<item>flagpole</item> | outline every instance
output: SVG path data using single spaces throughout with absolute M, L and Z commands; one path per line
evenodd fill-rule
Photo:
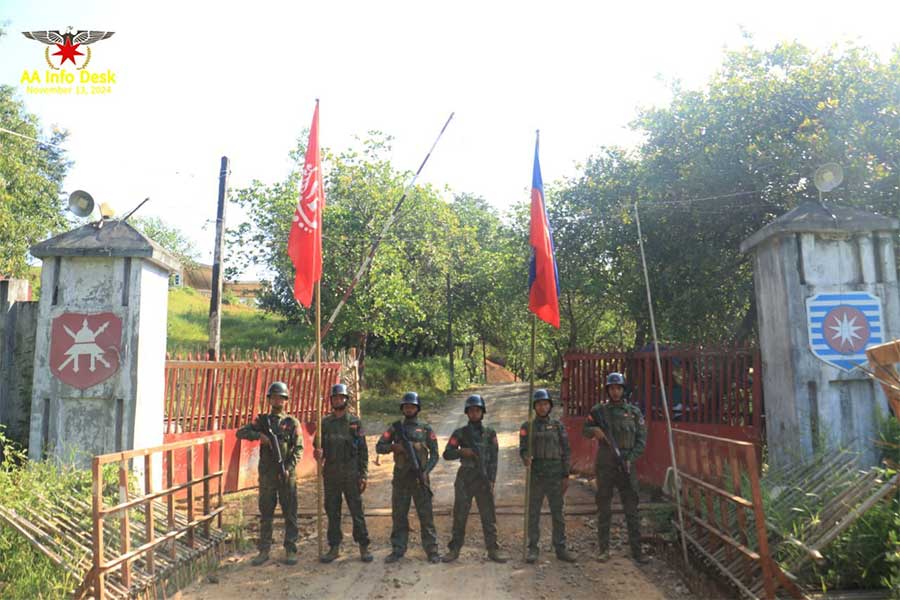
M 681 542 L 685 564 L 689 566 L 689 560 L 682 507 L 681 484 L 674 446 L 672 427 L 668 404 L 666 388 L 663 384 L 664 379 L 661 362 L 654 310 L 642 234 L 638 203 L 634 202 L 634 206 L 640 252 L 643 269 L 654 347 L 655 359 L 667 429 L 668 443 L 674 478 L 674 488 L 673 495 L 675 500 L 681 535 Z
M 315 289 L 316 317 L 316 349 L 315 372 L 315 384 L 317 404 L 317 433 L 316 438 L 319 442 L 319 448 L 323 447 L 322 440 L 322 408 L 321 365 L 321 283 L 317 280 Z M 316 484 L 317 500 L 317 536 L 319 557 L 324 556 L 323 521 L 322 509 L 323 503 L 323 494 L 322 465 L 321 460 L 317 460 L 317 480 Z
M 536 325 L 536 316 L 532 312 L 531 319 L 530 367 L 530 375 L 528 401 L 529 412 L 527 452 L 528 464 L 526 467 L 526 481 L 524 513 L 523 556 L 523 560 L 527 557 L 529 530 L 529 510 L 531 491 L 531 483 L 532 473 L 531 462 L 533 451 L 533 426 L 535 413 L 532 400 L 534 390 L 535 368 L 535 347 Z

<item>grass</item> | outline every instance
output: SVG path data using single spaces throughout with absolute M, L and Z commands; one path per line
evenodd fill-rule
M 0 505 L 10 510 L 21 512 L 28 508 L 37 510 L 51 498 L 77 497 L 90 502 L 91 496 L 91 472 L 58 464 L 52 461 L 30 462 L 26 460 L 25 453 L 6 437 L 0 427 L 0 446 L 3 456 L 0 462 Z M 17 532 L 0 520 L 0 598 L 65 598 L 80 582 L 71 574 L 59 568 L 48 558 L 36 550 Z M 117 496 L 116 476 L 113 471 L 104 472 L 104 495 L 114 502 Z M 89 531 L 90 517 L 78 525 Z M 77 546 L 66 544 L 76 555 L 80 554 Z M 70 514 L 69 519 L 77 519 L 76 515 Z M 64 538 L 59 539 L 65 544 Z
M 403 361 L 387 357 L 366 358 L 364 376 L 366 385 L 362 398 L 362 412 L 366 420 L 380 420 L 389 421 L 399 417 L 399 402 L 403 394 L 408 391 L 416 391 L 419 395 L 423 410 L 423 417 L 427 419 L 427 413 L 441 409 L 451 393 L 448 357 L 434 357 Z M 456 370 L 457 390 L 465 390 L 468 384 L 464 370 Z
M 286 322 L 281 318 L 264 312 L 253 307 L 237 303 L 223 305 L 221 332 L 223 343 L 223 352 L 233 349 L 243 350 L 266 349 L 276 346 L 284 348 L 305 347 L 304 338 L 301 331 L 296 328 L 290 328 L 280 331 Z M 208 342 L 209 298 L 190 288 L 172 288 L 169 292 L 169 299 L 167 333 L 167 348 L 168 352 L 185 351 L 195 351 L 206 348 Z

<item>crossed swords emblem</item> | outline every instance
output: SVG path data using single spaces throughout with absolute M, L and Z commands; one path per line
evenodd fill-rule
M 60 372 L 72 362 L 74 373 L 79 372 L 79 357 L 87 354 L 90 358 L 89 371 L 94 372 L 98 361 L 107 368 L 112 367 L 103 357 L 105 351 L 95 343 L 96 338 L 108 328 L 109 322 L 105 322 L 94 332 L 88 326 L 87 319 L 84 319 L 81 329 L 75 334 L 68 326 L 63 325 L 64 331 L 73 338 L 74 344 L 64 353 L 68 358 L 58 367 Z

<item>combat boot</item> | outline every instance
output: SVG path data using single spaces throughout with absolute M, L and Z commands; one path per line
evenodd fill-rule
M 569 563 L 574 563 L 578 561 L 574 556 L 570 554 L 566 548 L 560 548 L 556 550 L 556 556 L 558 560 Z
M 537 562 L 539 556 L 539 552 L 537 548 L 533 548 L 529 547 L 527 553 L 526 562 L 530 564 Z
M 499 563 L 505 563 L 509 560 L 509 556 L 499 548 L 488 549 L 488 556 L 489 560 Z
M 257 556 L 252 559 L 251 564 L 254 566 L 259 566 L 263 564 L 269 560 L 269 550 L 260 550 Z
M 366 562 L 373 562 L 373 555 L 369 551 L 368 544 L 360 544 L 359 548 L 360 556 L 361 561 Z
M 439 563 L 443 560 L 438 552 L 434 552 L 434 553 L 428 555 L 427 559 L 429 563 L 435 564 Z
M 297 553 L 291 550 L 287 550 L 285 554 L 284 563 L 290 566 L 296 565 L 298 561 Z
M 336 545 L 330 547 L 327 553 L 320 557 L 320 562 L 325 563 L 329 563 L 335 560 L 339 556 L 340 550 L 340 546 Z
M 404 555 L 394 552 L 393 552 L 387 556 L 384 561 L 384 562 L 389 564 L 398 562 L 403 556 Z
M 597 561 L 601 563 L 605 563 L 609 561 L 610 559 L 610 552 L 607 550 L 604 550 L 600 551 L 596 559 Z
M 443 562 L 448 563 L 456 561 L 459 557 L 460 553 L 459 549 L 452 548 L 448 550 L 448 552 L 442 559 Z

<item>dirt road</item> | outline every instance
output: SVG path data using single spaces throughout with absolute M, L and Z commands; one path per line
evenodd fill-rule
M 350 519 L 344 518 L 344 554 L 332 564 L 318 564 L 315 520 L 310 517 L 301 518 L 300 564 L 290 568 L 280 563 L 280 548 L 268 564 L 254 568 L 248 563 L 254 552 L 233 556 L 210 579 L 186 589 L 182 597 L 193 599 L 244 599 L 270 593 L 293 599 L 344 598 L 389 598 L 406 595 L 439 599 L 478 598 L 554 598 L 679 599 L 691 597 L 679 578 L 666 564 L 654 556 L 649 564 L 639 567 L 627 558 L 627 546 L 621 517 L 615 518 L 612 539 L 614 559 L 603 565 L 592 559 L 596 552 L 595 517 L 585 514 L 567 516 L 568 543 L 580 560 L 574 566 L 557 561 L 550 546 L 549 515 L 542 518 L 541 558 L 537 565 L 526 565 L 522 559 L 524 472 L 517 455 L 519 425 L 527 418 L 527 384 L 491 385 L 480 390 L 487 400 L 486 422 L 499 432 L 500 460 L 496 487 L 500 543 L 514 558 L 502 565 L 486 561 L 480 525 L 474 506 L 468 524 L 466 544 L 457 563 L 429 565 L 419 544 L 418 525 L 413 509 L 411 516 L 411 545 L 403 561 L 387 566 L 382 561 L 389 552 L 391 457 L 382 456 L 380 466 L 370 465 L 370 485 L 364 497 L 367 512 L 375 562 L 362 564 L 350 537 Z M 458 464 L 441 460 L 432 474 L 437 532 L 444 552 L 450 535 L 453 483 Z M 441 414 L 422 414 L 438 433 L 441 452 L 453 430 L 465 422 L 461 399 Z M 593 499 L 593 489 L 586 480 L 572 483 L 565 502 L 576 512 L 584 513 Z M 257 515 L 254 493 L 230 500 L 243 508 L 248 537 L 255 540 Z M 315 480 L 311 477 L 299 483 L 301 514 L 310 514 L 315 502 Z M 374 461 L 374 444 L 381 431 L 369 430 L 369 447 Z M 283 531 L 275 528 L 276 545 Z

